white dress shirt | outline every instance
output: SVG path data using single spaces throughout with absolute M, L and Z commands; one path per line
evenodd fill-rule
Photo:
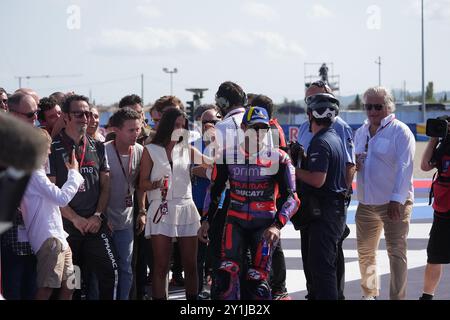
M 240 108 L 237 108 L 231 111 L 225 116 L 223 120 L 218 122 L 215 126 L 216 132 L 216 140 L 219 146 L 219 150 L 226 149 L 234 147 L 239 144 L 243 140 L 242 131 L 240 128 L 245 110 L 244 106 Z
M 395 201 L 405 205 L 406 200 L 413 200 L 413 161 L 415 149 L 415 140 L 413 134 L 407 125 L 396 119 L 394 114 L 390 114 L 380 122 L 382 123 L 374 136 L 370 138 L 369 125 L 368 120 L 355 132 L 355 152 L 357 155 L 366 153 L 366 157 L 361 167 L 357 173 L 357 197 L 360 202 L 366 205 L 380 205 Z
M 69 235 L 64 231 L 61 213 L 59 207 L 67 206 L 77 192 L 84 179 L 78 171 L 72 169 L 68 171 L 68 176 L 67 180 L 61 189 L 51 182 L 46 175 L 44 169 L 40 169 L 33 172 L 21 203 L 22 212 L 30 243 L 34 252 L 37 253 L 45 240 L 51 237 L 57 238 L 63 244 L 63 250 L 67 250 L 68 244 L 65 238 Z

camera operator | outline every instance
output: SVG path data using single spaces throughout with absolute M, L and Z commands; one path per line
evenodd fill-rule
M 427 264 L 425 269 L 424 280 L 423 293 L 419 300 L 432 300 L 436 289 L 439 283 L 442 272 L 442 264 L 450 264 L 450 136 L 448 132 L 450 131 L 450 116 L 446 120 L 441 119 L 447 122 L 448 129 L 443 138 L 435 137 L 431 137 L 423 155 L 421 165 L 421 170 L 429 171 L 437 167 L 437 178 L 433 181 L 430 194 L 430 203 L 431 201 L 431 195 L 434 195 L 433 207 L 434 211 L 434 216 L 427 248 Z M 429 122 L 427 123 L 427 135 L 428 131 Z

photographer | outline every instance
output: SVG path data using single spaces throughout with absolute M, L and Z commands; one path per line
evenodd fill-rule
M 434 195 L 433 210 L 434 208 L 434 217 L 427 249 L 427 264 L 425 269 L 424 280 L 423 293 L 419 300 L 432 300 L 436 289 L 439 283 L 442 272 L 442 264 L 446 264 L 450 263 L 450 167 L 450 136 L 448 133 L 450 130 L 450 117 L 446 117 L 446 120 L 442 119 L 441 124 L 444 120 L 447 125 L 447 129 L 441 137 L 431 137 L 422 158 L 421 167 L 422 171 L 429 171 L 437 167 L 437 176 L 432 183 L 430 199 L 431 202 L 431 195 Z M 430 126 L 430 122 L 427 122 L 427 135 L 429 135 Z

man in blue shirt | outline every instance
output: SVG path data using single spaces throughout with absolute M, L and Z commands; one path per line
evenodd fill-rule
M 343 119 L 338 116 L 336 116 L 335 120 L 330 127 L 334 129 L 341 140 L 344 148 L 346 180 L 347 188 L 347 193 L 346 210 L 349 204 L 352 191 L 352 183 L 355 172 L 355 154 L 353 140 L 353 130 Z M 345 272 L 345 263 L 342 246 L 343 242 L 350 232 L 348 226 L 346 226 L 343 237 L 338 244 L 337 273 L 338 289 L 338 295 L 340 300 L 344 300 Z M 308 150 L 313 135 L 310 131 L 310 121 L 305 121 L 299 128 L 298 138 L 297 141 L 303 146 L 304 150 Z M 305 101 L 310 101 L 315 94 L 326 93 L 332 94 L 332 90 L 326 84 L 321 81 L 318 81 L 311 84 L 306 91 L 305 96 Z M 311 277 L 307 266 L 307 244 L 302 245 L 302 254 L 305 276 L 306 276 L 308 293 L 307 299 L 314 299 L 314 295 L 311 291 Z M 301 233 L 303 242 L 307 237 L 307 228 L 302 228 Z
M 314 94 L 311 99 L 307 99 L 308 109 L 309 126 L 313 135 L 308 148 L 306 162 L 296 170 L 297 179 L 302 181 L 299 189 L 302 196 L 303 211 L 299 214 L 310 216 L 307 226 L 302 231 L 302 250 L 307 253 L 302 255 L 304 262 L 304 267 L 308 282 L 309 299 L 329 299 L 334 300 L 338 299 L 337 271 L 338 245 L 344 235 L 345 225 L 345 197 L 347 193 L 347 186 L 345 174 L 345 164 L 344 147 L 342 141 L 331 126 L 334 122 L 338 112 L 338 101 L 333 95 L 326 93 Z

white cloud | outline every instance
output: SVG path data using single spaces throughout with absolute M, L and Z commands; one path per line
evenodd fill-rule
M 253 50 L 262 50 L 271 57 L 277 58 L 281 58 L 289 55 L 304 56 L 305 52 L 301 45 L 297 41 L 285 39 L 281 34 L 274 32 L 265 32 L 261 31 L 255 32 L 249 32 L 238 30 L 236 30 L 225 34 L 224 38 L 229 41 L 234 45 L 238 45 Z
M 245 2 L 241 7 L 241 11 L 248 15 L 252 17 L 264 19 L 269 20 L 274 20 L 278 18 L 279 14 L 270 6 L 262 3 L 254 2 Z
M 425 19 L 430 20 L 439 20 L 437 21 L 446 20 L 450 20 L 450 0 L 436 0 L 432 1 L 424 1 L 424 13 Z M 416 0 L 411 2 L 411 11 L 413 11 L 415 15 L 420 16 L 421 14 L 421 2 Z
M 314 4 L 309 13 L 310 16 L 317 19 L 322 18 L 329 18 L 334 16 L 333 12 L 324 6 L 319 4 Z
M 190 30 L 165 29 L 155 28 L 146 28 L 142 31 L 132 31 L 119 29 L 103 30 L 100 35 L 99 39 L 91 40 L 90 43 L 92 50 L 98 52 L 112 54 L 136 55 L 149 54 L 173 53 L 179 51 L 184 53 L 190 51 L 209 51 L 211 48 L 207 33 L 201 30 L 190 31 Z
M 161 16 L 162 15 L 160 11 L 157 7 L 150 4 L 145 4 L 147 5 L 139 5 L 136 7 L 136 11 L 140 14 L 146 18 L 157 18 Z
M 234 44 L 241 45 L 239 46 L 249 47 L 253 45 L 254 45 L 256 38 L 253 36 L 248 32 L 243 32 L 240 30 L 234 30 L 225 34 L 224 37 L 225 39 L 230 41 Z

